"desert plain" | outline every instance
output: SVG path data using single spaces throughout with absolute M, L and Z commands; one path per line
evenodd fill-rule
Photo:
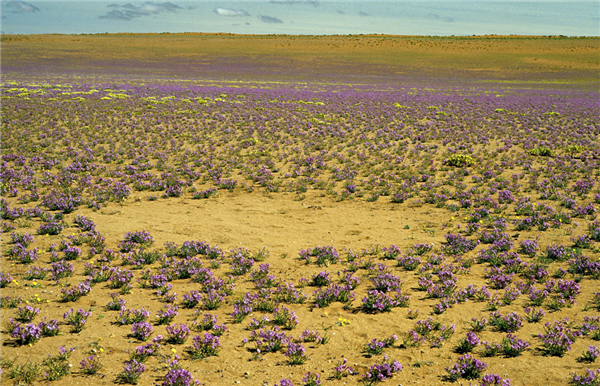
M 597 344 L 600 339 L 600 223 L 597 216 L 600 203 L 599 38 L 542 36 L 429 37 L 372 35 L 308 36 L 205 34 L 114 34 L 106 35 L 2 35 L 1 318 L 1 384 L 105 385 L 119 383 L 183 385 L 188 374 L 203 385 L 472 385 L 596 385 L 600 376 Z

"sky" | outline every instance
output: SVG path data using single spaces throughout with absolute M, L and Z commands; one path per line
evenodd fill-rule
M 4 34 L 29 34 L 52 33 L 64 34 L 131 33 L 171 33 L 190 32 L 256 34 L 298 34 L 302 35 L 365 34 L 424 35 L 448 36 L 453 35 L 541 35 L 600 36 L 600 0 L 584 2 L 578 1 L 406 1 L 278 0 L 248 1 L 134 1 L 104 0 L 100 1 L 2 0 L 0 4 L 0 32 Z

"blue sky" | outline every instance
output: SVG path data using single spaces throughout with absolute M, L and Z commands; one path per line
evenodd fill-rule
M 260 1 L 116 1 L 112 0 L 94 1 L 40 1 L 2 0 L 1 32 L 7 34 L 59 33 L 64 34 L 136 32 L 216 32 L 262 34 L 363 34 L 372 33 L 406 35 L 471 35 L 498 34 L 590 36 L 600 36 L 600 1 L 585 2 L 575 1 L 459 1 L 455 2 L 411 1 L 272 0 Z

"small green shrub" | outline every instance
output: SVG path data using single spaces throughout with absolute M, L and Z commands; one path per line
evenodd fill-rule
M 470 166 L 475 164 L 476 163 L 474 159 L 469 155 L 459 154 L 453 154 L 444 161 L 445 164 L 452 166 L 459 167 Z
M 551 149 L 544 146 L 539 146 L 529 151 L 530 154 L 536 156 L 545 156 L 549 157 L 553 156 L 553 152 Z

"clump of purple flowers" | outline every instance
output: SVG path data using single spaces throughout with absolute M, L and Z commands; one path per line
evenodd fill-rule
M 351 367 L 347 365 L 348 361 L 345 357 L 342 362 L 338 362 L 335 368 L 334 369 L 334 373 L 333 377 L 336 379 L 340 380 L 344 377 L 355 374 L 354 373 L 354 369 Z
M 132 324 L 131 332 L 132 336 L 142 341 L 146 341 L 151 335 L 153 331 L 153 328 L 151 324 L 147 322 L 140 322 L 136 323 Z
M 40 311 L 40 309 L 35 308 L 31 306 L 27 305 L 27 306 L 18 308 L 16 316 L 16 320 L 20 321 L 21 322 L 31 322 Z
M 596 371 L 588 369 L 586 369 L 586 375 L 581 376 L 574 373 L 571 374 L 572 379 L 571 380 L 571 384 L 575 386 L 598 386 L 600 383 L 600 369 L 596 369 Z
M 22 345 L 32 344 L 36 342 L 41 338 L 42 334 L 41 328 L 39 326 L 32 323 L 25 324 L 23 325 L 11 319 L 9 323 L 10 323 L 11 337 L 17 339 L 17 344 Z
M 100 357 L 97 355 L 93 355 L 83 359 L 80 363 L 80 367 L 82 372 L 87 375 L 93 375 L 99 372 L 103 366 L 100 361 Z
M 487 364 L 475 358 L 468 354 L 466 354 L 458 358 L 457 362 L 451 367 L 444 368 L 448 374 L 448 380 L 455 381 L 461 378 L 468 379 L 475 379 L 481 377 L 481 374 L 487 366 Z
M 310 280 L 311 285 L 320 287 L 329 285 L 331 283 L 331 279 L 330 274 L 326 271 L 322 271 L 312 277 L 311 282 Z
M 458 344 L 456 350 L 459 353 L 463 354 L 471 352 L 472 350 L 480 344 L 480 340 L 474 332 L 470 331 L 466 333 L 466 337 L 461 339 Z
M 38 234 L 43 235 L 58 235 L 66 226 L 64 222 L 50 221 L 52 222 L 45 223 L 40 226 L 37 231 Z
M 597 346 L 591 345 L 590 345 L 587 350 L 583 353 L 580 359 L 580 361 L 585 362 L 595 362 L 595 361 L 600 355 L 600 350 Z
M 178 314 L 177 310 L 178 308 L 177 306 L 167 305 L 164 308 L 157 313 L 157 319 L 158 317 L 157 323 L 160 324 L 167 324 L 173 321 L 173 320 Z
M 193 384 L 200 385 L 200 381 L 194 380 L 192 374 L 187 370 L 178 367 L 174 367 L 169 370 L 165 376 L 163 382 L 161 386 L 189 386 Z
M 139 379 L 146 369 L 146 367 L 143 363 L 139 362 L 135 359 L 131 359 L 133 360 L 126 361 L 123 366 L 123 370 L 117 377 L 118 380 L 123 383 L 134 384 L 134 385 L 138 383 Z
M 73 222 L 81 229 L 81 231 L 87 232 L 96 230 L 95 229 L 95 225 L 93 221 L 82 215 L 79 215 L 74 218 Z
M 187 338 L 190 332 L 189 327 L 185 324 L 178 324 L 174 323 L 166 327 L 166 330 L 168 335 L 167 342 L 174 344 L 183 344 Z
M 327 339 L 320 336 L 320 334 L 316 331 L 305 329 L 298 338 L 297 341 L 300 342 L 315 342 L 321 344 L 325 344 Z
M 523 310 L 526 314 L 526 318 L 529 323 L 536 323 L 540 321 L 547 314 L 540 308 L 537 312 L 536 310 L 529 307 L 527 307 Z
M 221 345 L 219 338 L 209 333 L 205 333 L 203 337 L 199 335 L 194 336 L 192 340 L 193 340 L 192 345 L 188 348 L 193 359 L 202 359 L 211 356 L 215 356 L 219 353 Z
M 320 378 L 320 374 L 316 373 L 314 374 L 310 372 L 307 372 L 303 378 L 302 380 L 304 384 L 303 386 L 320 386 L 321 384 Z
M 282 378 L 277 384 L 277 382 L 273 385 L 276 386 L 294 386 L 292 380 L 288 378 Z
M 521 253 L 522 253 L 529 256 L 530 257 L 535 257 L 536 254 L 539 249 L 539 248 L 538 244 L 536 240 L 523 240 L 520 244 L 520 249 Z
M 395 335 L 391 335 L 390 337 L 383 340 L 374 339 L 370 342 L 364 346 L 364 351 L 369 355 L 379 355 L 383 353 L 383 349 L 388 347 L 392 347 L 399 338 Z
M 470 240 L 464 237 L 459 234 L 445 234 L 446 243 L 443 247 L 443 251 L 449 254 L 454 255 L 461 255 L 470 251 L 474 249 L 479 244 L 479 240 Z
M 120 242 L 119 247 L 120 251 L 126 253 L 135 250 L 139 248 L 146 248 L 151 246 L 155 240 L 148 231 L 141 231 L 137 232 L 127 232 L 125 235 L 124 240 Z
M 62 316 L 68 325 L 71 325 L 71 331 L 75 333 L 81 332 L 84 328 L 88 317 L 93 313 L 80 308 L 76 311 L 72 308 Z
M 568 318 L 563 321 L 554 321 L 552 324 L 548 323 L 545 324 L 545 334 L 538 334 L 538 338 L 542 340 L 543 350 L 546 355 L 557 356 L 561 357 L 568 351 L 570 351 L 572 345 L 576 339 L 578 337 L 582 335 L 580 331 L 571 328 L 569 325 Z
M 392 377 L 396 373 L 402 371 L 403 367 L 401 363 L 396 360 L 391 363 L 387 361 L 390 359 L 386 356 L 381 364 L 374 364 L 370 367 L 368 371 L 363 377 L 362 381 L 364 385 L 370 386 L 385 380 Z
M 34 242 L 34 240 L 33 236 L 28 233 L 20 234 L 18 234 L 14 232 L 12 232 L 10 236 L 11 236 L 11 239 L 14 244 L 19 244 L 26 248 L 27 247 Z
M 282 326 L 285 329 L 290 330 L 295 328 L 298 324 L 298 318 L 295 312 L 290 310 L 288 307 L 282 306 L 275 309 L 272 318 L 272 322 L 276 325 Z
M 511 382 L 509 378 L 504 379 L 499 376 L 500 375 L 494 374 L 487 374 L 482 377 L 481 382 L 479 386 L 511 386 Z
M 258 331 L 252 331 L 250 335 L 250 339 L 256 343 L 257 348 L 257 352 L 275 352 L 281 349 L 290 342 L 290 338 L 286 336 L 284 332 L 281 332 L 277 326 L 275 326 L 270 329 L 261 329 Z
M 364 311 L 368 313 L 387 312 L 391 311 L 392 308 L 402 306 L 407 307 L 409 299 L 408 296 L 403 296 L 400 291 L 396 291 L 393 297 L 382 291 L 372 290 L 374 291 L 369 291 L 362 301 L 362 307 Z
M 332 246 L 318 246 L 311 249 L 303 250 L 300 251 L 300 258 L 305 260 L 308 265 L 311 261 L 314 258 L 316 262 L 319 266 L 328 266 L 339 262 L 339 255 L 336 249 Z
M 292 365 L 304 364 L 308 360 L 308 356 L 306 354 L 303 344 L 290 342 L 285 353 L 284 353 L 287 358 L 289 364 Z
M 42 336 L 57 336 L 60 330 L 58 325 L 58 321 L 54 319 L 49 320 L 51 321 L 46 321 L 46 317 L 44 317 L 44 320 L 39 323 L 38 326 L 40 328 Z
M 501 341 L 502 352 L 505 356 L 510 357 L 515 357 L 520 355 L 526 348 L 531 345 L 527 342 L 522 340 L 511 334 L 507 334 L 507 336 Z
M 4 288 L 8 286 L 9 284 L 13 282 L 13 279 L 10 274 L 4 272 L 0 272 L 0 288 Z
M 63 288 L 61 291 L 61 301 L 66 302 L 70 302 L 79 300 L 83 296 L 87 295 L 91 290 L 91 286 L 86 282 L 80 282 L 77 286 L 68 288 Z
M 332 303 L 336 301 L 341 302 L 347 304 L 351 303 L 355 296 L 353 291 L 351 291 L 351 287 L 347 285 L 342 286 L 332 283 L 325 288 L 321 288 L 314 292 L 315 303 L 315 307 L 321 308 L 329 306 Z
M 504 332 L 514 332 L 523 326 L 523 318 L 516 313 L 510 313 L 503 317 L 499 310 L 490 314 L 490 319 L 489 324 L 496 327 L 499 331 Z

